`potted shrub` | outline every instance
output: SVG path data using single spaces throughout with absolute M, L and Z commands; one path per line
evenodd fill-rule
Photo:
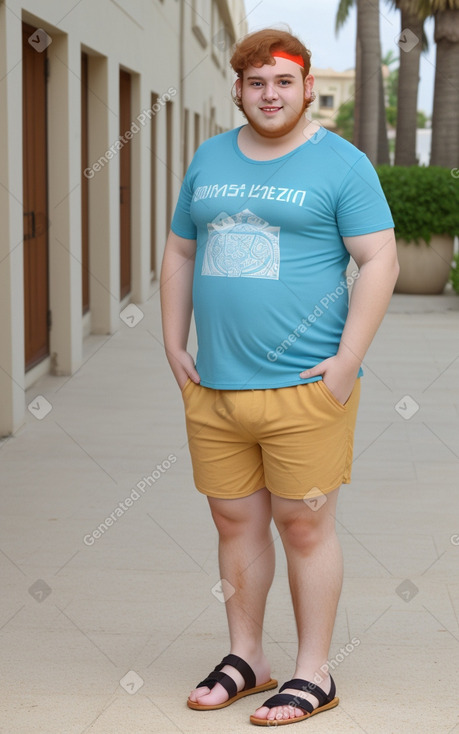
M 453 256 L 453 261 L 450 276 L 450 281 L 452 285 L 454 291 L 459 295 L 459 253 Z
M 440 167 L 424 167 L 414 166 L 408 167 L 383 165 L 376 168 L 393 216 L 400 268 L 400 272 L 395 288 L 395 292 L 417 294 L 441 294 L 449 278 L 453 254 L 454 236 L 459 234 L 459 180 L 453 177 L 450 170 Z

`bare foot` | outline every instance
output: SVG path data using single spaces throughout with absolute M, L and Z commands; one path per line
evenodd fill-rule
M 271 708 L 264 706 L 257 709 L 254 714 L 254 717 L 270 721 L 283 720 L 300 717 L 305 715 L 305 711 L 292 705 L 285 705 Z M 319 705 L 319 701 L 314 695 L 308 692 L 291 689 L 284 689 L 281 694 L 292 694 L 292 699 L 295 697 L 300 697 L 305 699 L 310 702 L 315 710 Z M 325 693 L 329 693 L 331 688 L 331 680 L 328 675 L 322 682 L 320 686 Z M 295 675 L 294 678 L 300 678 L 300 675 Z
M 201 705 L 210 706 L 218 705 L 227 701 L 229 697 L 227 692 L 220 683 L 216 683 L 211 690 L 207 687 L 200 687 L 192 690 L 189 697 L 190 701 L 195 702 Z M 258 660 L 251 660 L 249 656 L 245 657 L 240 655 L 250 666 L 254 672 L 256 677 L 256 685 L 262 685 L 270 680 L 270 665 L 263 654 Z M 242 674 L 230 665 L 226 665 L 222 668 L 222 672 L 230 676 L 236 683 L 238 692 L 244 688 L 245 682 Z

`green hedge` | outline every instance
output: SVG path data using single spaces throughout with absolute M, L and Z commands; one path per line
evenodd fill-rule
M 450 281 L 452 284 L 454 291 L 459 294 L 459 252 L 453 258 L 453 266 L 451 269 L 450 277 Z
M 459 235 L 459 179 L 453 177 L 449 169 L 433 166 L 428 167 L 416 166 L 407 167 L 383 165 L 376 168 L 394 220 L 396 237 L 409 241 L 423 239 L 428 243 L 432 234 L 448 234 L 452 236 Z

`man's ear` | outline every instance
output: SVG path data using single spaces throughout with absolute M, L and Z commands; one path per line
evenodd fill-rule
M 305 99 L 309 100 L 314 94 L 314 98 L 315 98 L 315 94 L 313 91 L 314 82 L 314 78 L 313 75 L 309 74 L 305 77 L 304 83 L 304 87 Z
M 238 99 L 241 99 L 242 93 L 242 80 L 238 77 L 235 82 L 234 89 L 235 87 L 235 94 Z

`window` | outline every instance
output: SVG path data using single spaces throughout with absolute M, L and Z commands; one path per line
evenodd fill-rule
M 319 98 L 319 106 L 322 108 L 332 109 L 334 106 L 334 96 L 332 95 L 320 95 Z
M 150 270 L 152 278 L 156 275 L 157 245 L 157 209 L 156 205 L 157 201 L 157 148 L 158 144 L 157 137 L 157 116 L 153 115 L 150 120 L 151 130 L 151 193 L 150 200 L 151 220 L 150 243 Z M 159 94 L 151 93 L 151 109 L 158 101 Z
M 172 171 L 173 167 L 173 103 L 169 99 L 166 103 L 166 232 L 170 226 L 170 223 L 172 219 L 173 211 L 173 175 Z
M 188 167 L 189 153 L 189 147 L 188 143 L 189 139 L 189 118 L 190 116 L 189 111 L 186 107 L 184 110 L 183 125 L 183 133 L 182 138 L 183 142 L 182 157 L 183 155 L 182 162 L 183 164 L 182 169 L 183 178 L 185 175 Z
M 225 76 L 229 58 L 229 50 L 231 46 L 231 38 L 225 26 L 217 3 L 213 1 L 212 6 L 211 30 L 212 48 L 212 57 L 217 66 L 221 69 Z
M 192 5 L 192 30 L 194 34 L 203 48 L 206 48 L 208 44 L 209 24 L 208 17 L 208 0 L 193 0 Z
M 196 112 L 194 115 L 194 151 L 196 151 L 200 144 L 200 115 Z

